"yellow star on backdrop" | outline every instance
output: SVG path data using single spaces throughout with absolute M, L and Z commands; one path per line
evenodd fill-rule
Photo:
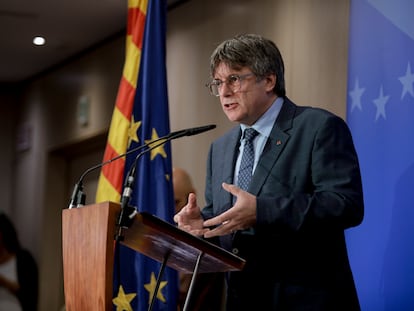
M 140 121 L 135 122 L 134 120 L 134 116 L 132 114 L 132 117 L 129 129 L 128 130 L 128 146 L 130 145 L 132 141 L 139 142 L 138 134 L 138 130 L 141 125 L 142 122 Z
M 151 150 L 151 160 L 153 160 L 157 154 L 159 154 L 163 157 L 165 158 L 167 157 L 166 153 L 164 149 L 164 144 L 161 144 L 164 141 L 159 141 L 153 144 L 155 145 L 160 144 L 161 145 Z M 147 145 L 151 143 L 153 141 L 159 138 L 159 137 L 154 127 L 152 131 L 152 136 L 150 140 L 145 140 L 145 142 Z
M 122 285 L 119 287 L 118 296 L 116 297 L 112 300 L 114 305 L 118 308 L 115 309 L 118 311 L 133 311 L 132 306 L 131 308 L 130 302 L 135 298 L 136 294 L 136 293 L 129 294 L 125 294 L 123 287 L 122 288 Z
M 151 278 L 150 283 L 148 283 L 144 285 L 145 289 L 149 292 L 149 302 L 150 302 L 154 294 L 156 285 L 156 280 L 154 272 L 151 273 Z M 156 297 L 160 300 L 165 303 L 166 302 L 166 298 L 164 296 L 161 291 L 167 284 L 169 282 L 165 281 L 161 281 L 160 283 L 158 292 Z

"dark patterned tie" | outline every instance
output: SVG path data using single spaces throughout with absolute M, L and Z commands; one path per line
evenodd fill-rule
M 238 185 L 242 190 L 247 190 L 251 180 L 253 167 L 254 163 L 254 149 L 253 142 L 258 133 L 255 129 L 251 128 L 247 128 L 244 132 L 245 143 L 242 157 L 238 174 Z

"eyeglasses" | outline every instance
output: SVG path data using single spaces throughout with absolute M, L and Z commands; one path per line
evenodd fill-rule
M 220 89 L 223 84 L 227 84 L 227 85 L 233 93 L 240 91 L 241 87 L 241 82 L 248 77 L 254 75 L 254 73 L 250 73 L 242 75 L 233 74 L 227 77 L 228 78 L 224 81 L 218 80 L 220 79 L 215 79 L 205 85 L 208 87 L 211 94 L 216 97 L 220 96 Z

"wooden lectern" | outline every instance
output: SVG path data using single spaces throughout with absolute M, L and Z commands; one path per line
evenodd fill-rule
M 67 311 L 92 310 L 112 310 L 112 289 L 116 224 L 120 210 L 120 205 L 112 202 L 103 202 L 82 207 L 62 210 L 62 240 L 65 302 Z M 162 268 L 166 265 L 177 270 L 194 274 L 186 300 L 190 297 L 196 273 L 234 271 L 243 269 L 245 261 L 229 252 L 213 244 L 187 233 L 160 219 L 147 213 L 137 213 L 130 227 L 124 231 L 124 238 L 121 243 L 134 250 L 162 263 Z

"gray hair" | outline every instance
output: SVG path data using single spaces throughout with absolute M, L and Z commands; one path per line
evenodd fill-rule
M 284 75 L 284 63 L 280 51 L 274 42 L 259 35 L 253 34 L 242 34 L 234 37 L 223 42 L 215 49 L 210 58 L 210 73 L 213 78 L 219 64 L 223 63 L 235 70 L 248 66 L 258 79 L 263 78 L 271 74 L 275 74 L 276 78 L 276 84 L 273 90 L 274 93 L 281 97 L 286 95 Z

